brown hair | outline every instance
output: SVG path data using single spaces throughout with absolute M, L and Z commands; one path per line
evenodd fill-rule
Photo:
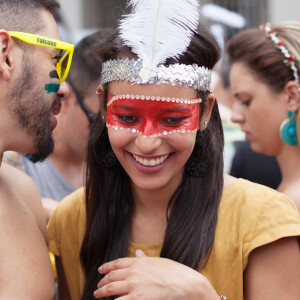
M 231 64 L 238 62 L 244 63 L 252 72 L 254 76 L 269 86 L 274 92 L 278 92 L 282 91 L 288 81 L 294 80 L 293 71 L 283 62 L 285 58 L 281 51 L 276 48 L 272 40 L 266 36 L 264 30 L 258 29 L 250 29 L 239 33 L 230 40 L 227 45 L 227 52 Z M 296 21 L 286 21 L 273 26 L 272 29 L 276 32 L 278 37 L 284 44 L 292 56 L 297 59 L 296 65 L 299 76 L 300 64 L 299 60 L 300 56 L 300 22 Z
M 54 14 L 60 6 L 56 0 L 0 0 L 0 28 L 9 31 L 20 31 L 25 32 L 34 33 L 43 28 L 44 23 L 40 16 L 38 9 L 45 9 Z

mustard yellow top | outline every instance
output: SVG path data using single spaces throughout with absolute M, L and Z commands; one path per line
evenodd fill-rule
M 214 244 L 210 258 L 201 273 L 208 278 L 218 294 L 226 295 L 230 299 L 243 299 L 243 272 L 247 265 L 249 254 L 256 248 L 284 237 L 295 236 L 300 236 L 300 215 L 293 202 L 285 195 L 260 185 L 241 179 L 237 179 L 224 190 L 219 208 L 219 212 Z M 79 300 L 84 284 L 84 278 L 79 259 L 79 254 L 85 228 L 86 219 L 84 190 L 83 188 L 76 191 L 67 197 L 59 204 L 48 225 L 48 242 L 49 250 L 61 258 L 72 300 Z M 159 256 L 162 244 L 148 245 L 143 245 L 130 243 L 129 250 L 129 256 L 135 256 L 135 250 L 141 249 L 149 256 Z

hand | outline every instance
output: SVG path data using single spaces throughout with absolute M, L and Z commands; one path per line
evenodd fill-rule
M 147 257 L 141 250 L 137 250 L 135 258 L 122 258 L 104 264 L 99 268 L 99 272 L 106 275 L 98 284 L 98 288 L 94 294 L 95 298 L 101 298 L 111 296 L 122 295 L 118 299 L 126 300 L 141 299 L 145 300 L 188 299 L 214 300 L 220 299 L 216 292 L 206 278 L 198 272 L 186 266 L 171 260 L 163 258 Z

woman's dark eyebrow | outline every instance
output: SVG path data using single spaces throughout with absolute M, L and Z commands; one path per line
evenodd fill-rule
M 172 108 L 168 108 L 164 109 L 164 111 L 169 112 L 188 112 L 191 110 L 187 107 L 176 107 Z
M 131 110 L 129 111 L 135 110 L 135 107 L 129 106 L 122 104 L 117 104 L 113 105 L 114 108 L 118 108 L 122 109 Z

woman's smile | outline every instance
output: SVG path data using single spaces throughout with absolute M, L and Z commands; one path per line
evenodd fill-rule
M 168 154 L 161 156 L 157 157 L 147 158 L 134 154 L 132 154 L 132 155 L 136 161 L 144 166 L 148 166 L 153 167 L 161 164 L 168 158 L 170 154 Z

